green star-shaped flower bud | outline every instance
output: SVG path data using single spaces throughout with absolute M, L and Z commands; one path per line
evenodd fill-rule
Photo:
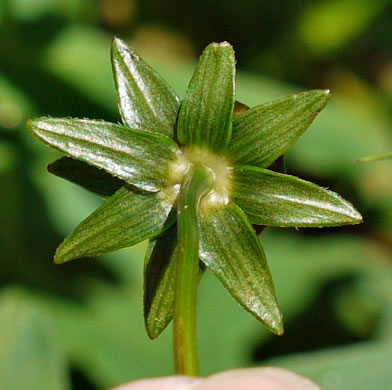
M 131 246 L 149 238 L 150 242 L 145 262 L 145 287 L 144 304 L 146 329 L 151 338 L 157 337 L 174 317 L 177 373 L 198 374 L 195 335 L 195 305 L 197 284 L 205 268 L 212 271 L 236 300 L 274 333 L 283 334 L 282 318 L 275 295 L 272 279 L 261 244 L 254 228 L 258 226 L 304 227 L 334 226 L 360 223 L 362 218 L 352 205 L 335 193 L 298 178 L 272 170 L 273 165 L 305 131 L 330 98 L 329 90 L 315 90 L 294 95 L 249 109 L 235 100 L 235 60 L 233 48 L 227 42 L 210 44 L 204 51 L 182 102 L 161 77 L 119 39 L 114 39 L 112 47 L 112 64 L 123 126 L 96 120 L 39 118 L 28 122 L 28 127 L 39 139 L 68 155 L 49 166 L 49 171 L 84 187 L 106 198 L 106 202 L 81 223 L 58 248 L 55 258 L 57 264 L 76 258 L 93 256 Z

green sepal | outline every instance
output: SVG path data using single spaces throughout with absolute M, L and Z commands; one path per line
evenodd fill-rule
M 144 267 L 144 315 L 145 325 L 148 336 L 152 339 L 159 337 L 169 324 L 173 318 L 174 308 L 177 256 L 178 252 L 177 227 L 175 224 L 160 236 L 150 241 L 145 258 Z M 200 261 L 199 268 L 199 275 L 201 280 L 205 270 L 204 264 Z
M 48 171 L 53 174 L 80 186 L 91 192 L 92 192 L 104 198 L 107 198 L 111 196 L 127 183 L 122 180 L 117 178 L 102 170 L 81 161 L 67 157 L 63 157 L 48 165 Z
M 173 139 L 176 119 L 180 105 L 180 100 L 168 84 L 136 54 L 134 50 L 126 45 L 122 40 L 115 38 L 112 43 L 111 59 L 119 106 L 119 110 L 124 124 L 132 128 L 154 132 Z
M 215 274 L 229 292 L 244 308 L 261 321 L 273 332 L 279 335 L 283 333 L 283 318 L 278 306 L 272 279 L 261 244 L 245 215 L 237 205 L 231 202 L 228 206 L 200 208 L 200 257 L 209 270 Z
M 234 202 L 243 210 L 252 224 L 286 227 L 316 227 L 337 226 L 349 224 L 357 224 L 362 221 L 362 217 L 352 205 L 337 194 L 314 184 L 296 177 L 260 168 L 248 166 L 239 166 L 234 169 L 232 194 Z
M 124 186 L 88 217 L 77 226 L 58 248 L 55 257 L 55 263 L 63 263 L 76 258 L 96 256 L 105 253 L 132 246 L 146 239 L 159 235 L 167 226 L 167 220 L 177 193 L 174 189 L 169 189 L 155 193 L 141 192 L 128 186 Z
M 152 339 L 157 338 L 169 324 L 173 317 L 174 307 L 177 252 L 177 230 L 175 225 L 164 232 L 162 236 L 150 241 L 148 249 L 145 257 L 144 268 L 144 298 L 143 296 L 145 326 L 148 336 Z
M 330 92 L 327 90 L 314 90 L 297 94 L 269 103 L 254 107 L 236 117 L 233 121 L 232 137 L 228 150 L 231 159 L 235 164 L 252 165 L 266 168 L 289 149 L 305 131 L 310 125 L 316 116 L 326 105 L 330 97 Z
M 177 137 L 182 145 L 196 145 L 217 152 L 223 151 L 230 141 L 235 94 L 235 61 L 233 48 L 228 42 L 210 44 L 204 51 L 188 87 L 187 92 L 180 109 L 177 127 Z
M 102 121 L 82 119 L 69 119 L 40 118 L 28 121 L 27 127 L 42 141 L 72 157 L 105 170 L 112 175 L 121 179 L 145 191 L 158 191 L 162 186 L 168 176 L 169 164 L 175 159 L 178 148 L 176 144 L 167 138 L 154 134 L 132 129 L 119 125 Z

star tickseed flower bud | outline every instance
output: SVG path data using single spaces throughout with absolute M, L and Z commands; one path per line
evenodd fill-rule
M 328 90 L 309 91 L 251 108 L 235 102 L 235 61 L 233 48 L 227 42 L 210 44 L 204 51 L 182 101 L 160 76 L 123 42 L 115 38 L 112 47 L 112 63 L 122 125 L 96 120 L 39 118 L 28 122 L 27 126 L 36 137 L 69 156 L 50 164 L 50 171 L 104 197 L 106 202 L 76 227 L 58 248 L 55 258 L 57 264 L 77 258 L 97 255 L 133 245 L 149 238 L 149 248 L 145 259 L 144 308 L 146 329 L 151 338 L 157 338 L 173 318 L 176 368 L 178 374 L 198 375 L 196 344 L 195 310 L 198 284 L 205 268 L 213 272 L 239 304 L 276 334 L 283 334 L 283 318 L 278 305 L 271 274 L 254 226 L 309 227 L 335 226 L 360 223 L 362 218 L 352 205 L 333 192 L 301 179 L 268 169 L 277 159 L 281 158 L 304 132 L 331 98 Z

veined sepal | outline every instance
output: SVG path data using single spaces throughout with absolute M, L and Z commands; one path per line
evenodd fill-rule
M 58 248 L 55 257 L 55 263 L 63 263 L 76 258 L 95 256 L 123 248 L 132 246 L 142 241 L 161 234 L 170 224 L 168 220 L 169 214 L 172 209 L 178 190 L 173 187 L 155 193 L 143 192 L 125 185 L 111 197 L 99 208 L 77 226 Z
M 118 100 L 119 110 L 123 120 L 124 125 L 140 130 L 154 132 L 172 139 L 174 136 L 175 125 L 180 104 L 180 100 L 170 86 L 147 64 L 137 55 L 135 51 L 118 38 L 114 38 L 112 44 L 111 56 L 113 72 Z
M 349 224 L 357 224 L 362 222 L 362 216 L 350 203 L 337 194 L 315 184 L 290 175 L 283 174 L 260 168 L 249 166 L 237 166 L 233 173 L 233 199 L 245 213 L 252 224 L 285 227 L 318 227 L 337 226 Z
M 266 168 L 287 151 L 307 129 L 320 111 L 325 107 L 330 98 L 330 92 L 327 90 L 311 90 L 286 97 L 275 101 L 251 108 L 233 119 L 232 135 L 228 150 L 228 154 L 235 165 L 251 165 Z
M 179 112 L 177 127 L 177 136 L 180 143 L 186 146 L 195 145 L 202 148 L 206 148 L 213 152 L 223 152 L 227 147 L 231 138 L 233 112 L 235 99 L 235 64 L 234 51 L 231 45 L 226 42 L 210 44 L 204 51 L 190 82 Z
M 199 217 L 200 237 L 200 257 L 208 269 L 214 273 L 228 291 L 237 301 L 240 305 L 262 322 L 271 331 L 279 335 L 283 333 L 283 318 L 278 305 L 271 275 L 260 241 L 245 215 L 237 205 L 231 202 L 230 204 L 212 207 L 201 208 Z
M 60 118 L 62 119 L 48 118 L 39 118 L 28 121 L 27 126 L 35 136 L 47 144 L 75 159 L 80 160 L 101 169 L 105 170 L 109 173 L 142 190 L 154 192 L 159 191 L 167 179 L 170 163 L 177 158 L 179 150 L 177 144 L 165 137 L 139 130 L 135 130 L 119 125 L 98 120 Z

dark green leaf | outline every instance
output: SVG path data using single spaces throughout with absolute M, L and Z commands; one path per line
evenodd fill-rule
M 48 171 L 53 174 L 80 186 L 104 198 L 112 196 L 117 191 L 126 183 L 104 171 L 81 161 L 72 159 L 68 157 L 63 157 L 48 165 Z
M 177 194 L 175 190 L 169 189 L 154 193 L 139 192 L 128 187 L 124 186 L 93 213 L 78 225 L 75 229 L 64 241 L 57 250 L 55 258 L 55 263 L 62 263 L 77 258 L 94 256 L 126 247 L 132 246 L 144 240 L 160 234 L 163 229 Z
M 166 82 L 153 70 L 130 48 L 125 43 L 116 37 L 112 44 L 112 64 L 119 104 L 119 108 L 124 124 L 132 128 L 150 131 L 172 138 L 174 134 L 174 129 L 180 102 L 179 98 Z
M 362 218 L 352 205 L 337 194 L 311 183 L 289 175 L 282 174 L 259 168 L 247 166 L 241 166 L 234 169 L 233 182 L 233 199 L 245 213 L 251 223 L 263 225 L 289 227 L 289 226 L 308 227 L 338 226 L 348 224 L 356 224 L 361 222 Z
M 175 159 L 177 147 L 173 142 L 164 137 L 142 131 L 129 129 L 123 126 L 96 120 L 40 118 L 28 121 L 27 127 L 40 139 L 51 146 L 67 154 L 71 157 L 88 163 L 102 169 L 119 178 L 141 189 L 148 191 L 156 191 L 160 189 L 167 177 L 169 163 Z
M 201 208 L 200 215 L 200 257 L 210 271 L 213 271 L 232 296 L 248 311 L 261 321 L 273 332 L 277 334 L 283 334 L 282 316 L 277 303 L 272 279 L 261 244 L 243 212 L 235 204 L 231 203 L 227 206 L 217 208 L 213 207 Z
M 234 102 L 235 61 L 234 52 L 230 44 L 225 42 L 210 44 L 203 53 L 191 80 L 180 110 L 177 129 L 177 135 L 180 142 L 185 145 L 197 145 L 219 152 L 226 148 L 230 140 Z
M 148 334 L 151 339 L 157 338 L 167 326 L 170 322 L 173 316 L 177 257 L 177 231 L 176 226 L 173 226 L 160 237 L 151 241 L 145 258 L 144 277 L 144 316 L 146 329 Z
M 267 167 L 290 148 L 309 126 L 317 115 L 326 105 L 330 97 L 330 92 L 326 90 L 314 90 L 293 95 L 277 101 L 252 108 L 234 119 L 233 124 L 232 136 L 228 151 L 231 156 L 232 161 L 238 164 L 255 165 L 259 166 L 263 168 Z

